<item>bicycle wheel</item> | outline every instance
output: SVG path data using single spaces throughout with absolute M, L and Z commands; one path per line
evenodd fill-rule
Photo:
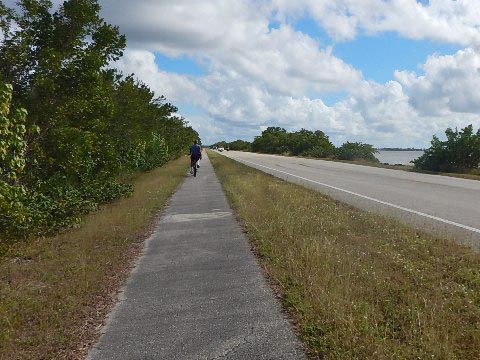
M 196 177 L 197 171 L 197 162 L 195 162 L 193 167 L 194 177 Z

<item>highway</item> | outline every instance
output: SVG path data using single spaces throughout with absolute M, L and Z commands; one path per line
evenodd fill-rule
M 329 161 L 231 151 L 224 151 L 223 155 L 278 177 L 319 191 L 335 199 L 362 209 L 393 217 L 423 230 L 429 231 L 469 246 L 476 250 L 480 250 L 480 181 L 443 176 L 424 174 Z

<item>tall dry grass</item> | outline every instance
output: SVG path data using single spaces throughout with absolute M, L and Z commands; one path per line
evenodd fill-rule
M 133 180 L 134 192 L 132 196 L 107 205 L 86 217 L 78 228 L 69 230 L 53 238 L 37 239 L 13 247 L 6 258 L 0 259 L 0 359 L 68 359 L 83 358 L 90 345 L 96 338 L 99 328 L 112 305 L 119 287 L 126 278 L 148 232 L 155 214 L 163 205 L 185 176 L 189 163 L 184 159 L 179 159 L 153 171 L 136 175 Z
M 259 254 L 262 262 L 281 290 L 284 306 L 289 309 L 298 324 L 300 335 L 314 357 L 334 359 L 480 359 L 480 256 L 463 247 L 415 230 L 390 219 L 361 211 L 330 199 L 319 193 L 278 179 L 211 152 L 210 158 L 229 198 Z

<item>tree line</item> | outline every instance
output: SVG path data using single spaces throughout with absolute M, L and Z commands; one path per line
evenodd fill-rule
M 375 156 L 376 150 L 372 145 L 359 142 L 346 142 L 339 147 L 335 147 L 330 141 L 328 136 L 320 130 L 312 131 L 304 129 L 293 132 L 289 132 L 285 129 L 280 127 L 268 127 L 260 135 L 255 137 L 253 142 L 249 142 L 242 140 L 238 140 L 231 142 L 221 141 L 212 145 L 217 147 L 221 146 L 227 149 L 242 151 L 249 151 L 272 154 L 281 154 L 295 156 L 304 156 L 318 158 L 333 158 L 341 160 L 365 160 L 375 162 L 379 162 Z
M 272 154 L 281 154 L 295 156 L 305 156 L 317 158 L 329 158 L 343 160 L 363 160 L 378 162 L 375 156 L 376 150 L 372 145 L 359 142 L 346 142 L 339 147 L 335 147 L 329 140 L 328 136 L 320 130 L 312 131 L 303 129 L 293 132 L 287 132 L 283 127 L 269 127 L 256 137 L 253 142 L 238 140 L 231 142 L 221 141 L 211 146 L 221 146 L 228 150 L 247 151 Z M 445 132 L 446 140 L 442 141 L 437 136 L 433 136 L 430 147 L 424 151 L 423 155 L 411 162 L 415 170 L 458 173 L 478 172 L 480 168 L 480 129 L 475 132 L 472 124 L 460 130 L 448 128 Z
M 189 144 L 199 136 L 177 112 L 177 108 L 161 97 L 156 97 L 149 87 L 130 75 L 125 76 L 109 65 L 122 56 L 126 40 L 117 27 L 107 23 L 99 16 L 100 6 L 96 0 L 66 0 L 56 11 L 49 0 L 20 0 L 15 9 L 6 7 L 0 0 L 0 248 L 10 242 L 33 235 L 48 234 L 76 222 L 80 215 L 95 209 L 100 204 L 129 194 L 132 190 L 131 185 L 118 180 L 120 176 L 138 170 L 148 170 L 161 165 L 185 152 Z

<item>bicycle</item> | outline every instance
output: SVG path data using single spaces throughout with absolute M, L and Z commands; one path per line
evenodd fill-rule
M 191 173 L 193 173 L 194 177 L 196 177 L 198 168 L 198 162 L 200 159 L 193 160 L 192 158 L 191 163 Z

